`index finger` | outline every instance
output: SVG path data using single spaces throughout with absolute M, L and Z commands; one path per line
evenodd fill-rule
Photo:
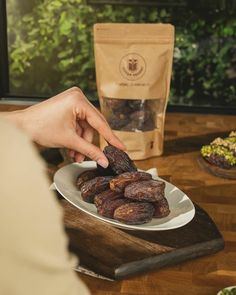
M 113 132 L 109 126 L 107 122 L 101 113 L 96 109 L 91 106 L 90 105 L 90 104 L 86 102 L 87 103 L 86 114 L 86 118 L 89 124 L 101 134 L 107 142 L 116 147 L 120 149 L 125 150 L 126 148 L 125 146 Z

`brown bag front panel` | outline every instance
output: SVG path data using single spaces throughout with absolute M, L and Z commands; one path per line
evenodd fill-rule
M 170 81 L 167 78 L 170 74 L 172 64 L 171 51 L 168 44 L 156 44 L 148 46 L 145 44 L 129 44 L 125 45 L 120 43 L 114 44 L 104 44 L 98 43 L 96 46 L 96 54 L 97 80 L 99 97 L 107 97 L 125 99 L 165 99 L 169 94 L 169 86 Z M 138 70 L 134 70 L 136 66 Z
M 166 107 L 169 94 L 174 41 L 174 26 L 167 24 L 96 24 L 94 29 L 95 54 L 97 86 L 101 108 L 102 111 L 115 133 L 127 146 L 128 152 L 132 159 L 144 159 L 153 156 L 161 155 L 163 151 L 163 145 L 164 123 Z M 101 148 L 106 144 L 101 137 Z

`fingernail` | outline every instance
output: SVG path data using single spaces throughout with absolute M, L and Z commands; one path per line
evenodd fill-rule
M 99 159 L 97 162 L 98 164 L 104 168 L 107 168 L 108 166 L 108 162 L 107 161 L 103 159 Z
M 120 145 L 119 143 L 120 147 L 124 150 L 128 150 L 127 149 L 126 145 L 122 142 L 120 140 Z

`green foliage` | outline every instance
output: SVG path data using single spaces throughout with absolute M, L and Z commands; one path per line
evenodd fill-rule
M 188 9 L 181 11 L 174 9 L 152 8 L 148 7 L 113 5 L 89 5 L 83 0 L 35 0 L 31 2 L 31 9 L 16 9 L 17 3 L 20 7 L 19 1 L 9 0 L 8 7 L 9 14 L 10 60 L 11 90 L 15 92 L 27 94 L 50 95 L 74 85 L 79 86 L 94 99 L 96 95 L 92 28 L 94 23 L 101 22 L 151 23 L 162 22 L 170 22 L 176 25 L 176 43 L 174 55 L 174 67 L 171 91 L 171 103 L 180 104 L 213 105 L 236 105 L 236 45 L 235 41 L 236 33 L 236 19 L 233 13 L 224 13 L 218 11 L 205 12 Z M 26 5 L 26 0 L 20 3 Z
M 187 19 L 186 30 L 182 27 L 177 27 L 174 66 L 172 101 L 176 103 L 180 102 L 184 104 L 207 105 L 215 106 L 220 105 L 224 106 L 228 105 L 232 105 L 236 106 L 236 73 L 235 69 L 236 61 L 236 45 L 235 41 L 236 33 L 236 19 L 229 15 L 214 15 L 214 18 L 206 21 L 198 15 L 198 17 L 190 12 Z M 205 18 L 209 18 L 209 14 Z

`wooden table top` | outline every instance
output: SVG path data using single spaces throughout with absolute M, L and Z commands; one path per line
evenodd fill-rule
M 112 282 L 98 279 L 84 275 L 79 275 L 89 288 L 93 295 L 153 295 L 157 294 L 166 295 L 190 294 L 203 295 L 214 295 L 221 289 L 227 286 L 236 285 L 236 180 L 229 180 L 210 175 L 199 167 L 197 160 L 201 146 L 208 143 L 216 137 L 226 135 L 232 130 L 236 129 L 236 116 L 201 114 L 171 113 L 167 113 L 165 129 L 165 143 L 163 156 L 140 161 L 136 161 L 137 166 L 142 169 L 146 170 L 152 167 L 156 167 L 160 176 L 177 186 L 182 190 L 196 203 L 206 210 L 218 227 L 224 238 L 225 242 L 225 246 L 224 250 L 213 255 L 200 258 L 156 271 L 149 272 L 143 275 L 130 278 L 125 280 Z M 0 106 L 0 110 L 12 110 L 14 107 L 6 107 Z

